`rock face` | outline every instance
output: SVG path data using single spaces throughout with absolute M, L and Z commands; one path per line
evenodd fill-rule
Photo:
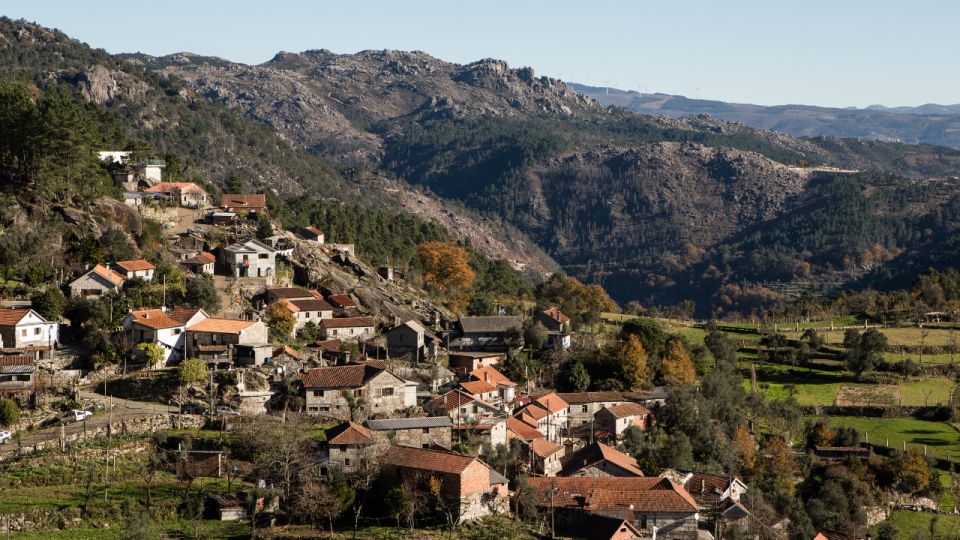
M 423 52 L 383 51 L 365 51 L 348 55 L 338 55 L 325 50 L 313 50 L 300 53 L 281 52 L 270 61 L 255 67 L 181 53 L 151 60 L 148 65 L 188 81 L 199 94 L 272 126 L 290 140 L 320 152 L 334 161 L 377 163 L 382 154 L 380 138 L 366 130 L 376 122 L 410 116 L 461 118 L 481 115 L 518 116 L 547 112 L 566 115 L 578 110 L 600 110 L 594 102 L 571 91 L 560 81 L 544 77 L 537 78 L 531 68 L 512 69 L 502 60 L 485 59 L 464 66 L 439 60 Z

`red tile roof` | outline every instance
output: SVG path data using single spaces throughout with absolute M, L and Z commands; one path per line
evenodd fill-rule
M 96 274 L 107 280 L 115 286 L 119 285 L 124 281 L 125 277 L 113 270 L 107 268 L 102 265 L 96 264 L 91 271 Z
M 484 381 L 468 381 L 460 383 L 460 387 L 464 389 L 468 394 L 475 395 L 479 395 L 497 391 L 496 387 Z
M 280 299 L 287 299 L 302 298 L 306 299 L 314 297 L 311 292 L 301 288 L 295 287 L 280 287 L 276 288 L 270 288 L 266 290 L 268 295 Z
M 373 444 L 373 439 L 370 430 L 363 426 L 352 421 L 348 421 L 327 429 L 326 432 L 327 443 L 335 445 L 356 445 L 363 446 Z
M 33 310 L 28 309 L 0 309 L 0 326 L 8 326 L 15 325 L 28 314 Z
M 273 357 L 277 357 L 283 355 L 287 355 L 292 357 L 298 360 L 302 360 L 302 354 L 294 349 L 287 345 L 284 345 L 273 350 Z
M 161 309 L 146 309 L 142 310 L 134 310 L 130 312 L 133 323 L 153 329 L 161 329 L 179 327 L 183 327 L 183 322 L 173 318 Z
M 706 499 L 715 498 L 727 490 L 731 482 L 731 478 L 727 476 L 707 473 L 694 472 L 684 485 L 689 493 L 699 500 Z
M 562 324 L 569 322 L 571 320 L 568 316 L 563 313 L 556 307 L 552 307 L 542 312 L 542 313 L 548 317 Z
M 154 265 L 143 259 L 139 259 L 135 260 L 119 261 L 114 264 L 126 272 L 142 271 L 152 270 L 156 268 Z
M 351 296 L 344 294 L 333 294 L 328 297 L 328 301 L 335 306 L 341 308 L 354 307 L 358 307 L 357 303 Z
M 196 264 L 210 264 L 216 262 L 216 257 L 212 253 L 206 252 L 202 252 L 187 260 L 190 262 Z
M 266 207 L 266 200 L 264 194 L 221 194 L 221 208 L 228 208 L 241 209 L 245 208 L 254 209 L 262 209 Z
M 437 407 L 446 412 L 448 412 L 462 406 L 477 401 L 474 397 L 459 390 L 453 390 L 434 398 L 430 402 L 433 407 Z
M 512 435 L 512 437 L 527 441 L 544 438 L 544 436 L 539 430 L 516 417 L 511 417 L 507 419 L 508 438 Z
M 231 319 L 211 318 L 207 318 L 187 328 L 188 331 L 194 332 L 238 334 L 242 331 L 256 323 L 257 321 Z
M 494 385 L 503 384 L 507 386 L 516 386 L 516 383 L 512 382 L 507 377 L 491 366 L 486 366 L 474 370 L 470 372 L 470 376 L 476 380 L 487 382 Z
M 334 308 L 330 304 L 322 300 L 312 299 L 310 300 L 288 300 L 288 303 L 297 309 L 297 311 L 333 311 Z
M 644 406 L 636 403 L 631 402 L 605 408 L 616 418 L 623 418 L 633 416 L 643 416 L 652 414 L 651 410 Z
M 206 193 L 204 190 L 194 183 L 190 182 L 162 182 L 144 190 L 144 192 L 153 193 L 168 193 L 178 190 L 183 192 Z
M 550 412 L 548 413 L 555 414 L 568 408 L 568 404 L 555 393 L 548 393 L 537 398 L 532 402 Z
M 398 466 L 408 468 L 425 470 L 435 472 L 454 474 L 459 474 L 466 470 L 477 458 L 450 451 L 435 449 L 427 449 L 393 445 L 380 458 L 381 464 Z
M 695 513 L 699 511 L 696 502 L 685 489 L 666 478 L 650 477 L 604 477 L 600 478 L 580 477 L 530 477 L 527 482 L 539 494 L 540 504 L 549 506 L 551 503 L 556 506 L 581 507 L 581 500 L 586 511 L 613 510 L 627 510 L 631 508 L 636 512 L 659 513 Z M 551 498 L 550 494 L 554 489 L 558 490 Z
M 340 318 L 325 319 L 321 321 L 320 326 L 323 328 L 359 328 L 374 327 L 375 323 L 373 317 L 342 317 Z
M 543 438 L 538 438 L 533 440 L 529 443 L 533 453 L 542 458 L 547 458 L 555 454 L 565 447 L 553 443 Z
M 602 461 L 606 461 L 638 477 L 644 476 L 638 465 L 636 459 L 614 448 L 598 442 L 594 442 L 580 449 L 567 457 L 564 461 L 564 469 L 562 474 L 565 476 Z
M 371 365 L 344 365 L 316 368 L 305 372 L 302 376 L 302 383 L 305 388 L 326 388 L 330 389 L 343 388 L 361 388 L 368 380 L 385 370 Z
M 312 226 L 309 226 L 304 229 L 307 232 L 317 236 L 320 236 L 324 234 L 321 230 L 316 227 Z
M 171 310 L 167 314 L 172 318 L 182 323 L 186 323 L 191 318 L 201 311 L 201 308 L 192 308 L 186 307 L 184 308 L 179 308 Z

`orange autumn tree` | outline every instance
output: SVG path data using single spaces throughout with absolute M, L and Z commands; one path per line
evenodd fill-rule
M 677 339 L 672 339 L 667 342 L 661 365 L 661 376 L 665 384 L 670 385 L 687 385 L 695 383 L 696 375 L 694 364 L 691 356 L 683 342 Z
M 431 241 L 420 244 L 417 249 L 417 258 L 423 270 L 424 276 L 427 282 L 449 293 L 454 291 L 470 289 L 477 275 L 469 263 L 469 254 L 465 249 L 452 243 L 437 241 Z

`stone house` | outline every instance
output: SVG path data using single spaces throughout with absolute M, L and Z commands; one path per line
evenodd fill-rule
M 439 340 L 434 333 L 415 320 L 409 320 L 389 330 L 386 334 L 387 350 L 391 356 L 411 355 L 415 361 L 421 361 L 435 357 L 438 351 Z
M 536 492 L 539 506 L 556 509 L 556 516 L 562 519 L 580 512 L 628 521 L 646 536 L 682 540 L 697 540 L 699 512 L 696 502 L 684 488 L 668 479 L 655 477 L 596 478 L 578 477 L 532 477 L 528 480 L 530 487 Z
M 144 309 L 142 310 L 131 310 L 125 317 L 122 324 L 130 346 L 134 348 L 141 343 L 153 343 L 159 345 L 164 354 L 163 366 L 183 359 L 185 350 L 185 323 L 171 317 L 163 309 Z
M 161 182 L 144 190 L 145 193 L 155 193 L 164 195 L 170 200 L 181 207 L 190 208 L 201 208 L 206 207 L 209 203 L 209 196 L 201 187 L 194 183 L 190 182 Z
M 568 416 L 571 432 L 581 435 L 588 435 L 596 415 L 601 409 L 629 403 L 640 402 L 643 398 L 640 392 L 604 391 L 588 392 L 558 393 L 561 398 L 568 403 Z
M 333 307 L 325 301 L 311 298 L 311 299 L 280 300 L 278 303 L 290 312 L 294 318 L 295 322 L 291 335 L 296 335 L 296 333 L 310 322 L 312 322 L 319 327 L 323 320 L 333 318 Z
M 198 254 L 188 258 L 183 263 L 186 268 L 192 272 L 199 275 L 214 275 L 216 258 L 212 253 L 206 252 L 202 252 Z
M 510 339 L 521 336 L 521 330 L 524 318 L 513 316 L 466 316 L 460 318 L 456 324 L 457 333 L 456 346 L 465 349 L 505 350 Z
M 253 238 L 246 238 L 221 249 L 221 262 L 233 277 L 265 277 L 268 285 L 272 284 L 276 271 L 276 250 L 269 246 Z
M 59 343 L 59 323 L 48 321 L 32 309 L 0 309 L 0 344 L 8 348 L 43 347 L 47 350 L 53 350 Z
M 392 445 L 380 458 L 382 469 L 381 477 L 398 483 L 405 482 L 428 486 L 431 478 L 440 480 L 441 494 L 457 523 L 508 511 L 508 480 L 477 457 L 469 456 L 446 450 L 418 448 Z
M 31 355 L 16 355 L 14 356 L 0 356 L 0 395 L 6 395 L 32 392 L 36 383 L 36 371 L 35 358 Z
M 556 307 L 552 307 L 536 314 L 535 319 L 546 327 L 548 334 L 547 341 L 543 344 L 547 348 L 569 349 L 571 345 L 571 330 L 570 325 L 571 319 Z
M 352 473 L 356 471 L 366 449 L 370 448 L 375 442 L 371 431 L 362 425 L 350 421 L 346 421 L 326 430 L 326 453 L 321 456 L 319 463 L 321 475 L 326 476 L 331 469 L 338 469 L 344 473 Z
M 640 477 L 645 476 L 634 458 L 609 446 L 599 442 L 594 442 L 564 457 L 560 476 L 581 477 Z
M 115 292 L 119 291 L 125 278 L 119 272 L 107 268 L 102 265 L 98 264 L 69 284 L 71 298 L 85 298 L 90 297 L 95 298 L 99 297 L 108 292 Z
M 459 375 L 464 376 L 477 369 L 494 365 L 499 364 L 502 359 L 502 354 L 498 353 L 469 351 L 449 351 L 448 356 L 448 362 L 449 368 Z
M 379 444 L 387 446 L 393 444 L 404 446 L 427 448 L 434 446 L 446 448 L 451 448 L 453 423 L 449 416 L 397 418 L 366 420 L 365 425 L 370 431 L 374 440 Z
M 503 415 L 502 411 L 497 407 L 477 399 L 461 390 L 456 389 L 434 398 L 427 404 L 427 409 L 440 413 L 447 414 L 453 421 L 455 426 L 461 426 L 469 424 L 479 424 Z
M 506 423 L 509 417 L 502 415 L 482 418 L 474 422 L 468 423 L 461 422 L 455 426 L 454 430 L 455 434 L 463 439 L 467 439 L 471 438 L 477 441 L 481 445 L 488 444 L 492 449 L 502 444 L 506 444 L 508 440 L 507 435 L 508 431 Z
M 679 483 L 694 497 L 702 511 L 711 511 L 716 509 L 721 502 L 728 500 L 739 503 L 741 496 L 747 492 L 748 486 L 741 480 L 735 476 L 721 475 L 699 472 L 690 472 L 683 475 Z
M 236 319 L 222 319 L 209 317 L 186 327 L 187 332 L 186 343 L 187 357 L 200 356 L 202 351 L 202 347 L 209 346 L 220 347 L 226 350 L 235 349 L 241 346 L 261 346 L 266 347 L 266 358 L 271 353 L 267 337 L 267 325 L 262 321 L 244 321 Z M 261 358 L 258 364 L 264 364 L 265 358 Z
M 156 267 L 147 261 L 142 259 L 122 261 L 114 263 L 113 269 L 127 280 L 140 278 L 147 282 L 152 282 L 154 278 Z
M 304 373 L 301 380 L 305 395 L 306 412 L 344 420 L 352 419 L 351 400 L 359 416 L 367 416 L 375 414 L 391 414 L 416 404 L 416 383 L 408 383 L 382 367 L 368 363 L 315 368 Z
M 319 326 L 320 332 L 322 339 L 361 340 L 373 338 L 376 334 L 374 318 L 366 316 L 360 317 L 342 317 L 323 319 Z
M 565 453 L 565 447 L 551 442 L 543 438 L 537 438 L 528 443 L 530 450 L 531 464 L 531 468 L 535 474 L 546 476 L 556 476 L 561 469 L 562 465 L 562 458 Z
M 652 411 L 643 405 L 631 402 L 600 409 L 594 416 L 595 432 L 602 432 L 614 440 L 620 439 L 628 428 L 635 426 L 644 431 L 652 427 L 654 423 L 654 417 Z
M 554 516 L 555 529 L 558 537 L 589 540 L 636 540 L 649 537 L 631 523 L 623 519 L 614 518 L 577 511 L 568 511 L 562 509 L 559 516 Z

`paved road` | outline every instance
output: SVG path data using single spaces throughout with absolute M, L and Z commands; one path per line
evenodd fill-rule
M 170 406 L 139 402 L 114 398 L 113 403 L 112 418 L 114 422 L 124 419 L 133 420 L 163 413 L 176 412 L 176 408 Z M 50 427 L 22 434 L 20 445 L 30 449 L 39 443 L 58 441 L 61 434 L 61 428 L 58 424 Z M 109 410 L 102 410 L 84 422 L 69 422 L 62 428 L 66 435 L 82 433 L 85 429 L 92 429 L 107 425 L 111 419 L 111 414 Z M 7 444 L 0 445 L 0 460 L 16 452 L 18 445 L 15 440 Z M 91 400 L 95 402 L 106 401 L 103 395 L 85 390 L 80 390 L 80 396 L 82 400 Z

